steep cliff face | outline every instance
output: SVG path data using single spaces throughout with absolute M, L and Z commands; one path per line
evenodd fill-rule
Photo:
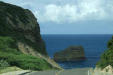
M 46 52 L 44 41 L 42 39 L 40 33 L 40 28 L 38 22 L 37 24 L 37 19 L 35 17 L 32 13 L 32 12 L 27 9 L 24 9 L 15 5 L 10 4 L 2 2 L 0 2 L 0 60 L 4 60 L 7 61 L 10 65 L 11 66 L 16 66 L 21 68 L 24 69 L 40 70 L 53 69 L 53 68 L 56 69 L 60 68 L 54 61 L 49 58 Z
M 22 46 L 26 46 L 24 47 L 28 46 L 32 47 L 35 50 L 33 51 L 39 52 L 44 55 L 47 55 L 45 48 L 45 46 L 40 34 L 40 28 L 38 22 L 37 24 L 37 20 L 32 13 L 32 12 L 27 9 L 24 9 L 20 7 L 13 5 L 1 2 L 0 3 L 0 36 L 8 36 L 13 37 L 16 41 L 18 45 L 19 49 L 21 45 Z M 29 49 L 25 48 L 23 50 L 23 52 L 29 53 L 30 55 L 30 53 Z

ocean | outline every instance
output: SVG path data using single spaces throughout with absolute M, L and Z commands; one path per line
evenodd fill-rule
M 61 67 L 65 69 L 80 68 L 91 67 L 95 67 L 96 64 L 99 60 L 100 59 L 100 55 L 107 49 L 107 44 L 110 39 L 111 39 L 112 35 L 84 35 L 80 34 L 82 35 L 42 35 L 42 37 L 46 44 L 46 48 L 49 56 L 52 58 L 53 58 L 54 53 L 65 49 L 66 48 L 70 46 L 78 46 L 80 45 L 84 47 L 85 52 L 86 60 L 82 61 L 70 62 L 57 62 Z

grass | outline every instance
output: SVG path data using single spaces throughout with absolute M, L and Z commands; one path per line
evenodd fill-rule
M 39 57 L 35 57 L 31 55 L 24 54 L 19 51 L 15 43 L 16 42 L 13 38 L 9 37 L 0 37 L 0 60 L 5 60 L 3 61 L 9 62 L 7 63 L 11 66 L 16 66 L 25 70 L 44 70 L 51 69 L 54 68 L 50 65 L 52 64 L 50 64 L 44 59 Z
M 31 48 L 33 49 L 32 52 L 39 53 L 44 56 L 48 56 L 46 51 L 44 42 L 41 37 L 40 32 L 39 24 L 36 21 L 35 23 L 36 19 L 30 11 L 22 8 L 15 5 L 10 4 L 6 3 L 0 1 L 0 60 L 1 60 L 7 61 L 10 66 L 16 66 L 18 67 L 27 70 L 25 69 L 36 70 L 40 70 L 53 69 L 53 67 L 46 59 L 38 57 L 38 56 L 36 57 L 31 55 L 31 51 L 28 56 L 27 53 L 27 52 L 24 54 L 20 51 L 22 51 L 22 47 L 21 50 L 18 46 L 18 43 L 21 42 L 24 46 L 26 45 Z M 31 23 L 33 24 L 28 24 Z M 27 49 L 25 50 L 27 51 Z
M 29 10 L 24 9 L 15 5 L 10 4 L 6 3 L 0 1 L 0 36 L 6 36 L 13 37 L 16 41 L 21 42 L 30 46 L 36 51 L 41 53 L 42 54 L 47 55 L 46 48 L 45 50 L 45 45 L 42 39 L 41 40 L 40 32 L 40 28 L 37 26 L 39 26 L 38 23 L 35 22 L 35 20 L 33 22 L 32 21 L 32 18 L 35 19 L 35 18 L 35 17 L 31 15 L 29 15 L 33 13 L 28 12 Z M 32 23 L 32 24 L 29 25 L 30 22 L 32 22 Z M 9 19 L 9 20 L 7 19 L 8 17 Z M 13 23 L 10 23 L 11 22 Z M 34 41 L 36 42 L 33 42 Z
M 18 54 L 18 55 L 10 53 L 0 52 L 0 59 L 4 59 L 5 60 L 12 66 L 16 66 L 21 68 L 25 70 L 29 69 L 30 70 L 42 70 L 51 69 L 52 67 L 50 64 L 43 59 L 28 55 L 22 54 Z
M 8 72 L 16 71 L 20 71 L 23 70 L 19 68 L 15 66 L 13 67 L 0 68 L 0 74 Z

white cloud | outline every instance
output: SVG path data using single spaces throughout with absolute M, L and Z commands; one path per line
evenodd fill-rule
M 36 15 L 36 13 L 40 15 L 39 18 L 43 20 L 44 21 L 49 21 L 58 22 L 62 22 L 74 20 L 77 18 L 76 12 L 77 14 L 77 8 L 76 10 L 77 7 L 73 5 L 68 5 L 68 4 L 63 6 L 59 6 L 52 4 L 48 5 L 47 5 L 44 10 L 45 10 L 44 13 L 38 12 L 40 13 L 35 12 Z
M 92 0 L 94 1 L 90 0 L 81 0 L 77 3 L 79 4 L 68 4 L 70 3 L 62 5 L 53 4 L 49 4 L 44 7 L 44 12 L 42 13 L 43 12 L 36 13 L 40 15 L 39 16 L 40 21 L 46 22 L 50 21 L 60 23 L 67 22 L 71 23 L 69 22 L 74 22 L 84 20 L 103 20 L 108 19 L 111 15 L 110 16 L 109 11 L 106 11 L 105 7 L 103 6 L 104 2 L 103 4 L 102 0 Z M 108 8 L 108 10 L 113 10 L 112 9 L 112 8 Z
M 22 0 L 17 2 L 14 0 L 5 0 L 8 1 L 11 3 L 19 5 L 25 8 L 27 8 L 33 11 L 33 12 L 40 22 L 51 22 L 62 23 L 66 22 L 71 23 L 79 21 L 97 20 L 113 20 L 113 14 L 112 16 L 113 10 L 113 1 L 109 0 L 70 0 L 72 1 L 68 0 L 48 0 L 44 1 L 40 0 L 33 0 L 35 1 L 30 0 L 26 1 L 28 0 Z M 13 2 L 14 1 L 16 2 Z

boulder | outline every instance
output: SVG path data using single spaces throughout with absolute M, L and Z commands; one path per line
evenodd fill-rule
M 54 55 L 54 60 L 58 62 L 72 61 L 75 61 L 84 60 L 85 58 L 84 48 L 81 46 L 71 46 L 67 48 L 66 49 L 59 52 L 56 52 Z

